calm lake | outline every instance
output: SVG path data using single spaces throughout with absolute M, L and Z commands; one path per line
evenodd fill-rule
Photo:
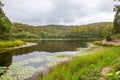
M 37 76 L 41 72 L 45 72 L 51 67 L 58 64 L 59 63 L 64 61 L 69 60 L 69 57 L 75 55 L 81 54 L 85 52 L 88 48 L 88 46 L 87 41 L 73 40 L 45 40 L 41 41 L 33 41 L 39 44 L 34 46 L 28 47 L 17 49 L 11 51 L 3 52 L 5 53 L 0 53 L 0 80 L 31 80 Z

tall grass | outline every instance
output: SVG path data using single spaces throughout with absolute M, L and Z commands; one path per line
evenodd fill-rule
M 111 64 L 112 61 L 117 58 L 120 54 L 120 47 L 110 47 L 112 48 L 107 48 L 102 50 L 91 53 L 81 56 L 75 58 L 71 61 L 62 63 L 63 64 L 58 65 L 53 68 L 52 69 L 49 73 L 44 76 L 41 77 L 40 75 L 39 80 L 98 80 L 101 75 L 100 76 L 100 72 L 102 69 L 104 67 Z
M 12 47 L 21 46 L 25 44 L 25 42 L 17 40 L 18 41 L 0 41 L 0 48 L 7 48 Z

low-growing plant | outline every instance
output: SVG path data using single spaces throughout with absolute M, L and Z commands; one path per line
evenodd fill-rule
M 116 71 L 118 72 L 112 73 L 107 74 L 107 79 L 110 80 L 120 80 L 120 71 Z
M 114 61 L 113 61 L 112 65 L 111 63 L 112 68 L 108 74 L 106 76 L 108 80 L 120 80 L 120 58 L 119 57 Z

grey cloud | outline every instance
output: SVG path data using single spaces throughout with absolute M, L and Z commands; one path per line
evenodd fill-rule
M 55 24 L 69 24 L 73 25 L 78 24 L 83 24 L 92 22 L 101 21 L 112 21 L 114 16 L 112 11 L 113 5 L 113 1 L 111 0 L 3 0 L 3 1 L 5 5 L 4 10 L 7 16 L 14 22 L 20 22 L 29 24 L 38 25 Z M 103 16 L 107 17 L 103 20 Z

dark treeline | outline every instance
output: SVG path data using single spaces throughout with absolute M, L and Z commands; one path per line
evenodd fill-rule
M 112 32 L 113 24 L 112 22 L 99 22 L 101 23 L 87 24 L 89 25 L 75 26 L 69 26 L 59 25 L 55 25 L 39 26 L 34 26 L 25 24 L 17 23 L 13 23 L 13 37 L 16 39 L 29 39 L 27 38 L 32 39 L 56 39 L 61 38 L 66 39 L 77 38 L 75 39 L 80 38 L 103 38 L 106 31 L 107 32 Z

